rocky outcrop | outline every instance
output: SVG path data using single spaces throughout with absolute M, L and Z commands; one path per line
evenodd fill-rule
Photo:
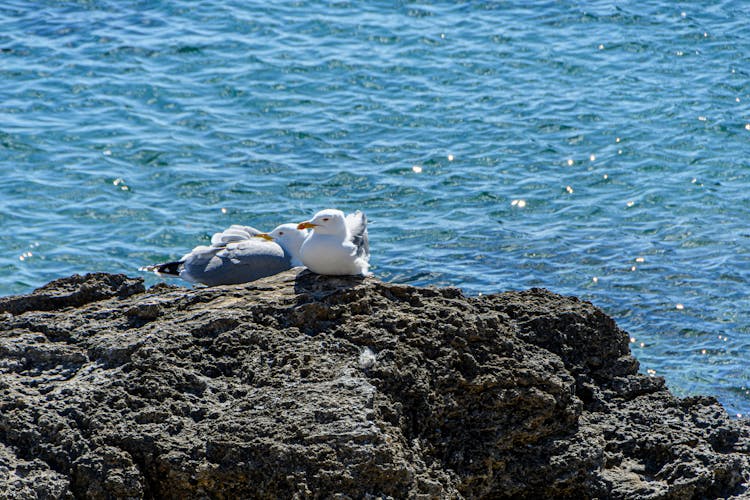
M 142 281 L 121 275 L 95 274 L 56 280 L 28 296 L 0 298 L 0 489 L 10 498 L 507 498 L 703 498 L 747 495 L 750 466 L 750 433 L 747 422 L 731 420 L 713 397 L 679 399 L 670 394 L 660 378 L 639 375 L 625 334 L 610 318 L 589 303 L 537 289 L 470 298 L 453 288 L 434 289 L 382 283 L 372 278 L 334 278 L 292 271 L 249 284 L 189 290 L 163 284 L 145 291 Z

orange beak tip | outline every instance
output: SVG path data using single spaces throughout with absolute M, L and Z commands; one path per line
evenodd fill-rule
M 261 233 L 253 235 L 255 237 L 264 239 L 268 241 L 273 241 L 273 239 L 269 234 L 265 233 Z
M 299 224 L 298 224 L 297 228 L 298 230 L 309 229 L 316 227 L 316 224 L 314 224 L 308 221 L 306 221 Z

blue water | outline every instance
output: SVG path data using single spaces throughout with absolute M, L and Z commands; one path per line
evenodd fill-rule
M 594 301 L 630 332 L 643 372 L 663 376 L 676 394 L 714 393 L 732 413 L 750 414 L 750 314 L 748 300 L 750 265 L 750 4 L 741 1 L 555 2 L 261 2 L 230 0 L 121 2 L 112 0 L 47 1 L 5 0 L 0 13 L 0 295 L 26 293 L 54 278 L 93 271 L 137 273 L 138 266 L 177 257 L 233 222 L 269 229 L 281 222 L 304 220 L 320 208 L 363 209 L 370 218 L 373 271 L 384 280 L 422 285 L 456 285 L 473 294 L 541 286 Z

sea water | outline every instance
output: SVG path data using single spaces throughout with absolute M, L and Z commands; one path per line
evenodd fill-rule
M 750 256 L 750 4 L 741 1 L 537 2 L 397 2 L 204 0 L 200 1 L 6 0 L 0 6 L 0 295 L 27 293 L 51 279 L 94 270 L 139 275 L 138 266 L 174 259 L 234 222 L 269 230 L 281 222 L 304 220 L 321 208 L 361 209 L 369 215 L 373 270 L 382 280 L 419 285 L 455 285 L 474 295 L 540 286 L 593 301 L 628 331 L 643 373 L 663 377 L 677 395 L 715 394 L 733 415 L 750 413 Z

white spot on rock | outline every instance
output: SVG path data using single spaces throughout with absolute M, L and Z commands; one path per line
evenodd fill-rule
M 361 353 L 359 357 L 359 364 L 362 369 L 368 369 L 372 368 L 375 364 L 377 360 L 377 356 L 373 352 L 371 349 L 366 347 Z

